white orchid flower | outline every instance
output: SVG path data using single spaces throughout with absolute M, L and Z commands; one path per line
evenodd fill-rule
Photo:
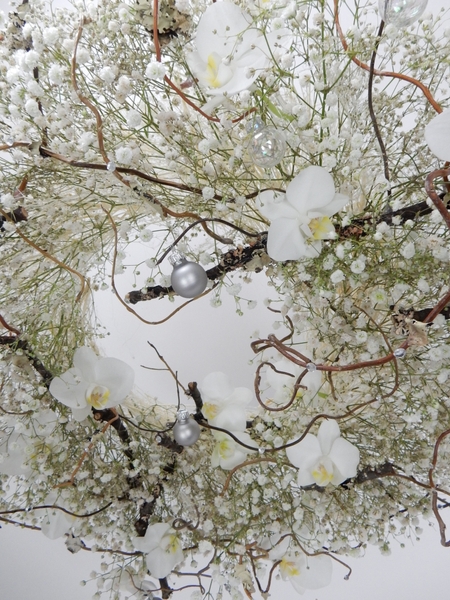
M 447 109 L 432 119 L 425 128 L 425 139 L 432 153 L 440 159 L 446 161 L 450 161 L 450 109 Z
M 241 445 L 225 433 L 213 431 L 213 435 L 216 441 L 211 460 L 211 467 L 220 467 L 224 470 L 231 470 L 246 460 L 247 456 L 251 450 Z M 248 445 L 256 448 L 256 444 L 247 433 L 240 431 L 231 431 L 240 441 Z
M 144 537 L 134 537 L 133 542 L 136 549 L 146 554 L 146 563 L 151 575 L 157 579 L 161 579 L 169 575 L 176 565 L 182 561 L 184 557 L 180 542 L 170 524 L 162 523 L 156 523 L 148 527 Z
M 76 350 L 73 361 L 74 367 L 52 380 L 49 391 L 59 402 L 71 408 L 74 418 L 79 421 L 84 420 L 89 414 L 92 408 L 100 410 L 116 406 L 130 393 L 134 380 L 134 372 L 132 368 L 121 360 L 113 358 L 99 358 L 90 348 L 82 347 Z
M 187 61 L 194 75 L 211 95 L 235 94 L 250 87 L 257 77 L 260 71 L 269 65 L 271 56 L 271 48 L 279 44 L 288 49 L 291 39 L 287 30 L 279 30 L 262 35 L 261 31 L 251 27 L 252 18 L 240 8 L 231 2 L 221 1 L 210 5 L 203 14 L 198 25 L 195 41 L 196 51 L 187 56 Z
M 340 436 L 340 428 L 335 420 L 324 420 L 321 425 L 317 436 L 308 433 L 300 443 L 286 449 L 287 456 L 290 462 L 299 469 L 298 476 L 298 486 L 305 486 L 316 484 L 323 487 L 330 483 L 338 485 L 347 479 L 356 476 L 360 457 L 358 448 Z
M 322 247 L 321 240 L 333 238 L 335 234 L 335 229 L 329 218 L 342 209 L 349 201 L 348 197 L 335 192 L 335 188 L 332 176 L 323 168 L 318 166 L 310 166 L 305 169 L 290 182 L 285 194 L 266 190 L 258 195 L 257 206 L 262 215 L 271 221 L 268 233 L 267 250 L 270 257 L 276 261 L 297 260 L 303 257 L 316 257 L 320 254 Z
M 326 555 L 308 556 L 301 552 L 298 553 L 290 552 L 283 556 L 279 567 L 281 576 L 283 580 L 289 580 L 298 593 L 302 594 L 307 590 L 319 589 L 330 584 L 332 573 L 332 561 L 330 557 Z
M 27 427 L 19 430 L 18 427 L 10 432 L 6 431 L 0 431 L 0 453 L 2 457 L 0 464 L 0 473 L 12 476 L 21 476 L 28 477 L 33 472 L 33 468 L 43 464 L 51 454 L 52 446 L 56 441 L 48 439 L 54 432 L 57 422 L 57 415 L 51 410 L 44 410 L 31 420 Z
M 203 406 L 202 411 L 209 423 L 214 426 L 233 431 L 245 431 L 246 427 L 247 417 L 245 408 L 251 401 L 253 397 L 253 393 L 248 388 L 240 387 L 233 389 L 226 375 L 221 372 L 213 372 L 205 377 L 199 388 L 203 402 Z
M 43 509 L 45 512 L 41 525 L 41 531 L 49 539 L 54 540 L 59 538 L 69 532 L 77 519 L 78 518 L 65 512 L 57 508 L 49 508 L 47 509 Z M 66 504 L 62 498 L 57 498 L 56 494 L 52 494 L 46 498 L 46 504 L 53 504 L 69 510 L 71 508 Z

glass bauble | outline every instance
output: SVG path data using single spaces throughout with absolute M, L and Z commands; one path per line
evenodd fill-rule
M 196 421 L 190 417 L 188 410 L 180 410 L 177 414 L 177 421 L 174 426 L 173 431 L 175 441 L 182 446 L 191 446 L 199 439 L 201 431 L 200 427 Z
M 399 28 L 406 27 L 410 25 L 420 18 L 426 8 L 428 0 L 379 0 L 379 9 L 380 15 L 384 22 L 388 24 L 392 24 Z
M 183 258 L 173 264 L 173 271 L 171 277 L 171 284 L 174 291 L 183 298 L 193 298 L 201 294 L 206 288 L 208 280 L 205 270 L 198 264 Z
M 276 166 L 283 159 L 286 149 L 286 142 L 284 134 L 280 131 L 273 127 L 269 126 L 267 127 L 259 127 L 252 136 L 248 148 L 248 153 L 253 163 L 264 168 L 270 168 Z

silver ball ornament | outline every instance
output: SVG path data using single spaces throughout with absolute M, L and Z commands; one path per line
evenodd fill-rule
M 381 18 L 388 24 L 392 24 L 399 28 L 406 27 L 412 24 L 421 17 L 427 5 L 428 0 L 379 0 L 379 10 Z
M 200 295 L 206 288 L 208 280 L 205 270 L 198 264 L 187 260 L 184 258 L 173 265 L 173 271 L 171 277 L 171 283 L 172 287 L 177 294 L 185 298 L 193 298 Z
M 180 410 L 177 414 L 177 421 L 173 429 L 174 438 L 176 442 L 182 446 L 191 446 L 199 439 L 201 431 L 200 427 L 196 421 L 190 417 L 188 410 Z

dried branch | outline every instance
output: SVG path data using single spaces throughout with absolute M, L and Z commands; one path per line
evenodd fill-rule
M 208 279 L 214 281 L 219 279 L 225 274 L 241 268 L 245 268 L 252 260 L 258 258 L 266 252 L 267 233 L 264 232 L 258 235 L 258 239 L 253 243 L 251 243 L 247 246 L 230 250 L 221 257 L 219 264 L 207 270 L 206 272 Z M 126 295 L 126 299 L 132 304 L 136 304 L 141 301 L 145 301 L 163 297 L 170 294 L 174 294 L 173 287 L 152 286 L 154 287 L 143 288 L 143 290 L 132 290 Z M 257 268 L 254 272 L 258 272 Z
M 435 101 L 429 89 L 420 81 L 412 77 L 399 73 L 374 70 L 374 75 L 382 77 L 388 77 L 397 78 L 413 84 L 421 90 L 436 112 L 441 113 L 443 108 Z M 335 25 L 343 48 L 348 54 L 350 58 L 356 65 L 369 72 L 370 67 L 355 57 L 353 52 L 350 51 L 341 27 L 339 19 L 339 0 L 334 0 Z
M 0 209 L 0 213 L 6 220 L 14 225 L 17 234 L 29 245 L 41 254 L 46 258 L 57 264 L 57 265 L 73 274 L 79 278 L 81 282 L 81 290 L 77 295 L 76 300 L 78 303 L 89 288 L 89 284 L 86 278 L 76 270 L 56 258 L 36 244 L 26 236 L 22 232 L 15 224 L 13 220 L 9 217 L 7 213 Z
M 296 398 L 299 388 L 307 389 L 307 387 L 301 385 L 302 380 L 308 372 L 307 368 L 298 376 L 292 390 L 291 397 L 288 402 L 288 403 L 282 406 L 272 407 L 267 406 L 261 399 L 260 388 L 261 377 L 260 372 L 263 366 L 267 365 L 276 373 L 288 375 L 294 377 L 292 374 L 277 370 L 271 362 L 264 361 L 258 365 L 255 375 L 254 384 L 254 388 L 257 401 L 264 409 L 273 412 L 278 412 L 286 410 L 293 404 Z
M 50 383 L 54 376 L 43 364 L 41 360 L 37 357 L 27 341 L 11 336 L 0 336 L 0 345 L 10 345 L 13 351 L 17 349 L 22 351 L 27 357 L 34 368 L 39 374 L 42 377 L 43 383 L 46 387 L 49 387 Z

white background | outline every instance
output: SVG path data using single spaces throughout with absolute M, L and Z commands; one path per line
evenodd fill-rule
M 192 380 L 201 381 L 206 374 L 220 369 L 228 374 L 234 386 L 253 386 L 253 368 L 248 364 L 252 357 L 249 345 L 251 335 L 257 330 L 264 336 L 271 331 L 275 316 L 264 308 L 263 299 L 270 295 L 270 289 L 265 286 L 264 275 L 255 275 L 252 284 L 244 285 L 242 295 L 249 299 L 258 299 L 258 307 L 253 311 L 245 311 L 244 317 L 238 317 L 235 312 L 234 300 L 226 294 L 221 295 L 225 304 L 219 309 L 211 309 L 208 298 L 196 301 L 164 325 L 156 327 L 146 326 L 128 314 L 109 291 L 102 292 L 96 314 L 110 333 L 107 344 L 107 354 L 123 359 L 134 366 L 137 372 L 137 383 L 144 393 L 158 398 L 159 402 L 176 403 L 175 384 L 168 373 L 143 370 L 139 365 L 162 367 L 152 349 L 147 345 L 146 339 L 156 345 L 184 384 Z M 381 556 L 378 550 L 370 547 L 364 560 L 348 560 L 354 571 L 349 581 L 344 581 L 345 570 L 335 563 L 332 584 L 326 589 L 306 593 L 305 600 L 392 600 L 416 600 L 439 596 L 444 600 L 450 596 L 447 569 L 450 564 L 450 549 L 440 547 L 438 529 L 425 525 L 421 542 L 405 540 L 406 549 L 394 544 L 391 557 Z M 89 578 L 90 571 L 98 569 L 100 558 L 82 551 L 73 556 L 66 549 L 63 540 L 50 541 L 40 533 L 2 525 L 0 532 L 0 600 L 89 600 L 97 589 L 94 583 L 88 583 L 86 587 L 80 587 L 79 581 Z M 165 316 L 174 308 L 174 304 L 161 300 L 137 305 L 136 309 L 146 319 L 157 320 Z M 293 598 L 297 596 L 290 584 L 274 582 L 272 598 Z M 117 278 L 121 293 L 125 293 L 130 287 L 123 276 Z M 445 4 L 445 0 L 433 0 L 429 6 L 438 7 Z M 174 596 L 182 600 L 190 596 L 190 590 Z M 7 10 L 7 0 L 0 0 L 0 9 Z M 142 280 L 147 276 L 142 268 Z

